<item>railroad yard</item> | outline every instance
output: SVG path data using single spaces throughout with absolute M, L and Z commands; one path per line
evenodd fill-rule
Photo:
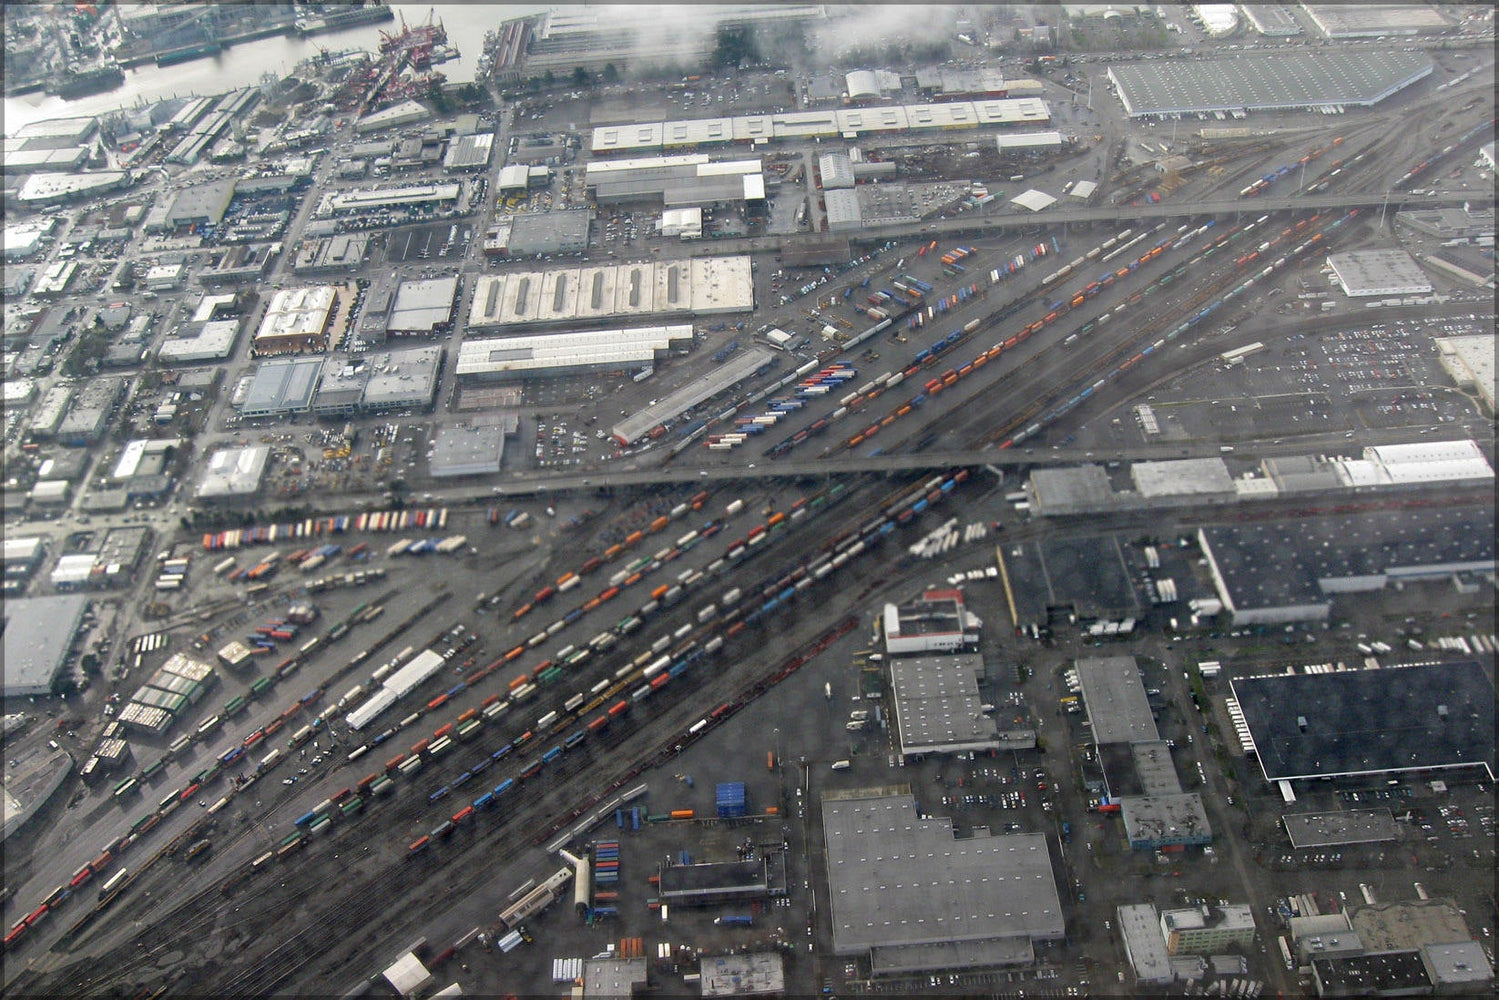
M 224 196 L 242 221 L 286 213 L 274 238 L 296 248 L 228 291 L 116 289 L 101 251 L 76 293 L 98 322 L 46 349 L 8 341 L 8 393 L 31 361 L 25 405 L 7 407 L 7 640 L 5 937 L 7 996 L 424 996 L 451 982 L 468 995 L 849 995 L 1353 995 L 1359 989 L 1481 994 L 1493 987 L 1493 62 L 1463 23 L 1418 43 L 1336 42 L 1355 70 L 1390 74 L 1389 95 L 1265 110 L 1137 113 L 1119 54 L 973 56 L 963 34 L 942 69 L 844 75 L 765 66 L 653 82 L 489 80 L 471 126 L 502 153 L 451 185 L 461 123 L 438 142 L 375 98 L 400 61 L 324 55 L 305 85 L 332 103 L 320 157 L 284 192 L 262 151 L 269 194 Z M 665 181 L 624 157 L 671 156 L 674 119 L 769 122 L 764 154 Z M 164 145 L 138 191 L 72 207 L 26 264 L 72 260 L 90 216 L 234 173 L 204 162 L 168 173 Z M 220 269 L 226 231 L 192 223 L 120 248 L 143 265 Z M 1202 56 L 1271 69 L 1314 43 L 1219 38 L 1194 21 Z M 204 316 L 239 322 L 225 355 L 177 366 L 168 345 Z M 326 199 L 363 197 L 365 162 L 404 156 L 383 207 L 324 213 Z M 662 186 L 703 209 L 701 239 L 657 232 Z M 1004 146 L 1030 101 L 1067 137 L 1018 153 Z M 918 110 L 960 105 L 985 123 L 977 131 L 922 131 Z M 64 306 L 32 299 L 6 316 L 39 330 Z M 152 318 L 121 348 L 113 309 Z M 500 67 L 520 28 L 487 39 L 486 65 Z M 1138 74 L 1174 79 L 1156 56 L 1132 56 Z M 140 355 L 117 374 L 76 358 Z M 991 62 L 1015 92 L 970 82 Z M 1167 15 L 1141 12 L 1125 28 L 1148 36 Z M 712 187 L 743 166 L 748 197 Z

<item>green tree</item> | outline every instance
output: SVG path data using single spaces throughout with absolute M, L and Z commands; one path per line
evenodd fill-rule
M 591 76 L 587 70 L 581 66 L 576 66 L 572 74 L 572 81 L 575 87 L 585 87 L 590 85 L 591 81 Z
M 613 84 L 618 82 L 619 78 L 619 73 L 613 62 L 606 64 L 602 72 L 602 79 L 605 84 Z

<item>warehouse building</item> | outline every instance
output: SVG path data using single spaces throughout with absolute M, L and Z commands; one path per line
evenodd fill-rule
M 703 211 L 701 207 L 670 209 L 664 211 L 658 225 L 658 230 L 661 236 L 669 238 L 698 239 L 703 236 Z
M 487 169 L 491 158 L 494 136 L 493 132 L 484 134 L 459 136 L 451 140 L 443 161 L 444 169 L 450 171 L 474 171 Z
M 280 289 L 273 295 L 254 338 L 252 353 L 261 357 L 283 354 L 325 351 L 337 301 L 337 289 L 330 285 Z
M 373 212 L 386 209 L 419 209 L 442 211 L 456 208 L 463 187 L 456 181 L 364 189 L 351 189 L 334 191 L 323 197 L 315 214 L 319 217 Z
M 1131 118 L 1213 112 L 1305 110 L 1336 106 L 1371 107 L 1433 73 L 1435 63 L 1423 53 L 1380 49 L 1376 51 L 1328 51 L 1249 54 L 1235 58 L 1197 61 L 1163 60 L 1109 66 L 1108 80 Z
M 65 415 L 59 424 L 55 435 L 60 444 L 75 447 L 91 446 L 102 440 L 127 388 L 127 379 L 117 376 L 100 376 L 87 381 L 78 391 Z
M 847 152 L 835 152 L 821 155 L 818 160 L 818 170 L 822 188 L 828 190 L 855 187 L 855 181 L 852 159 Z
M 986 713 L 978 685 L 984 674 L 983 658 L 973 653 L 948 656 L 922 656 L 895 658 L 889 663 L 891 704 L 899 755 L 907 763 L 919 760 L 930 754 L 957 754 L 991 752 L 1002 748 L 992 717 Z
M 278 358 L 261 363 L 250 379 L 238 408 L 244 419 L 259 419 L 306 412 L 310 409 L 320 378 L 324 363 L 322 358 Z
M 1413 773 L 1476 772 L 1479 780 L 1493 781 L 1495 758 L 1495 687 L 1480 664 L 1471 661 L 1315 674 L 1283 674 L 1232 679 L 1232 693 L 1252 737 L 1252 752 L 1267 783 L 1343 777 L 1390 777 Z
M 134 176 L 128 171 L 103 170 L 80 173 L 36 173 L 27 177 L 15 195 L 16 203 L 23 207 L 38 207 L 62 203 L 79 198 L 92 198 L 131 185 Z
M 1438 351 L 1441 364 L 1458 386 L 1477 393 L 1493 415 L 1495 411 L 1495 396 L 1496 388 L 1494 339 L 1492 335 L 1470 335 L 1434 338 L 1433 342 Z
M 1301 25 L 1287 7 L 1279 4 L 1249 3 L 1240 6 L 1251 27 L 1266 37 L 1279 38 L 1294 37 L 1303 33 Z
M 396 411 L 430 411 L 435 401 L 438 381 L 446 351 L 442 346 L 434 345 L 330 359 L 325 366 L 311 404 L 311 412 L 322 417 L 365 415 Z
M 550 334 L 466 341 L 460 348 L 456 373 L 460 380 L 483 381 L 542 377 L 628 369 L 653 364 L 655 360 L 673 349 L 684 349 L 693 343 L 693 331 L 691 325 L 679 325 Z
M 292 266 L 295 273 L 308 274 L 337 270 L 355 272 L 361 268 L 368 256 L 370 237 L 359 232 L 305 240 L 299 245 Z
M 711 906 L 741 904 L 786 893 L 785 861 L 783 851 L 761 852 L 755 859 L 726 862 L 683 864 L 666 863 L 659 866 L 659 898 L 665 906 Z
M 478 276 L 466 325 L 469 330 L 644 318 L 663 315 L 703 315 L 751 311 L 754 307 L 751 259 L 747 255 L 567 268 Z
M 1317 3 L 1305 2 L 1300 5 L 1320 32 L 1330 39 L 1381 37 L 1400 35 L 1412 35 L 1445 31 L 1450 27 L 1449 22 L 1436 10 L 1425 4 L 1390 4 L 1356 5 L 1341 3 Z
M 158 360 L 164 364 L 175 364 L 221 360 L 228 357 L 234 352 L 241 329 L 241 321 L 238 317 L 201 323 L 187 323 L 175 330 L 172 335 L 163 341 L 157 352 Z
M 1426 294 L 1434 288 L 1409 253 L 1398 249 L 1368 249 L 1339 252 L 1328 256 L 1327 262 L 1344 293 L 1352 298 L 1379 296 Z
M 45 540 L 40 537 L 28 537 L 12 538 L 8 537 L 3 540 L 3 571 L 5 579 L 28 579 L 36 570 L 45 554 Z
M 871 792 L 828 793 L 821 800 L 834 954 L 844 958 L 866 957 L 875 976 L 1032 964 L 1035 959 L 1034 942 L 1057 940 L 1064 935 L 1065 924 L 1045 837 L 1041 834 L 996 835 L 980 829 L 958 840 L 949 818 L 923 816 L 912 795 Z
M 1138 984 L 1146 986 L 1163 986 L 1171 984 L 1175 977 L 1160 929 L 1159 916 L 1155 906 L 1149 903 L 1120 905 L 1116 909 L 1116 922 L 1122 943 Z
M 1330 612 L 1331 594 L 1377 590 L 1395 582 L 1450 579 L 1458 574 L 1492 574 L 1495 569 L 1493 508 L 1420 511 L 1377 511 L 1250 524 L 1200 527 L 1198 537 L 1219 597 L 1237 625 L 1326 620 Z
M 502 467 L 506 437 L 516 434 L 519 424 L 519 416 L 511 412 L 471 418 L 439 427 L 433 441 L 429 462 L 430 472 L 435 479 L 475 475 L 497 475 Z
M 455 275 L 446 277 L 404 281 L 398 286 L 393 304 L 387 319 L 387 334 L 395 336 L 414 336 L 433 337 L 451 332 L 454 310 L 458 296 L 459 278 Z
M 49 695 L 61 678 L 70 651 L 90 604 L 89 598 L 80 594 L 5 600 L 3 607 L 4 620 L 3 637 L 3 696 L 7 699 Z
M 1060 151 L 1064 143 L 1063 134 L 1057 131 L 1044 131 L 1040 132 L 1027 132 L 1003 133 L 996 137 L 996 147 L 1000 154 L 1036 154 Z
M 356 133 L 366 134 L 417 122 L 430 121 L 433 116 L 431 111 L 419 102 L 408 100 L 365 116 L 355 126 Z
M 618 153 L 635 155 L 667 149 L 667 136 L 671 136 L 676 148 L 720 142 L 725 120 L 733 144 L 757 147 L 773 141 L 792 142 L 836 139 L 857 140 L 862 136 L 901 133 L 920 135 L 939 130 L 986 127 L 1040 126 L 1051 120 L 1047 104 L 1039 98 L 1027 97 L 929 104 L 858 107 L 737 116 L 729 118 L 595 127 L 590 148 L 596 156 Z
M 828 232 L 833 233 L 856 231 L 863 227 L 862 209 L 857 191 L 853 189 L 824 190 L 824 211 Z
M 179 190 L 174 196 L 166 214 L 167 224 L 174 229 L 195 226 L 215 226 L 221 223 L 235 194 L 236 180 L 232 177 Z
M 585 182 L 592 198 L 600 204 L 661 200 L 667 207 L 759 202 L 764 200 L 764 179 L 761 158 L 713 162 L 704 154 L 698 153 L 608 161 L 590 161 L 586 169 Z
M 252 495 L 258 491 L 270 454 L 269 446 L 257 444 L 243 447 L 221 449 L 213 454 L 205 467 L 196 495 L 199 500 L 227 499 Z
M 961 98 L 1002 98 L 1010 95 L 1011 81 L 1007 81 L 998 67 L 987 66 L 967 69 L 944 67 L 918 70 L 915 76 L 916 87 L 930 96 L 948 99 Z
M 579 253 L 588 249 L 592 212 L 586 209 L 539 213 L 526 213 L 497 219 L 484 235 L 483 250 L 486 258 L 492 260 L 556 254 Z

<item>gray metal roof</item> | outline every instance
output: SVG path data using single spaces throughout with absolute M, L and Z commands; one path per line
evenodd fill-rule
M 1413 769 L 1448 768 L 1481 765 L 1493 776 L 1495 757 L 1495 688 L 1480 664 L 1470 661 L 1373 670 L 1236 678 L 1231 684 L 1257 748 L 1261 770 L 1267 781 L 1349 774 L 1378 774 Z
M 1120 800 L 1121 812 L 1127 839 L 1133 844 L 1158 845 L 1206 843 L 1212 839 L 1212 830 L 1199 793 L 1179 793 L 1171 795 L 1153 795 L 1131 796 Z
M 900 750 L 905 755 L 928 753 L 950 753 L 997 747 L 998 741 L 993 718 L 983 713 L 978 681 L 984 670 L 982 657 L 973 653 L 950 656 L 902 657 L 890 661 L 892 699 Z
M 1214 111 L 1288 109 L 1335 105 L 1370 106 L 1432 73 L 1434 63 L 1424 53 L 1382 49 L 1363 51 L 1329 51 L 1245 54 L 1234 58 L 1198 61 L 1162 60 L 1110 66 L 1108 71 L 1130 116 Z
M 949 818 L 920 818 L 912 795 L 873 792 L 825 796 L 821 801 L 835 954 L 849 956 L 882 947 L 940 945 L 952 942 L 1061 937 L 1065 923 L 1044 834 L 993 835 L 981 833 L 955 840 Z
M 452 320 L 458 293 L 458 278 L 454 276 L 402 282 L 398 288 L 387 322 L 387 329 L 396 332 L 430 333 Z
M 1281 816 L 1293 848 L 1304 849 L 1338 845 L 1399 840 L 1401 829 L 1388 808 L 1377 809 L 1289 814 Z
M 505 436 L 517 432 L 518 416 L 511 412 L 482 417 L 475 417 L 460 423 L 440 427 L 436 432 L 429 461 L 431 476 L 440 477 L 498 473 L 502 463 Z
M 319 380 L 324 362 L 320 357 L 274 359 L 263 362 L 256 371 L 240 411 L 247 416 L 259 416 L 305 411 L 310 405 Z
M 3 695 L 7 698 L 47 694 L 64 661 L 90 600 L 85 595 L 62 595 L 8 600 L 4 602 L 3 663 Z
M 1158 740 L 1159 736 L 1135 659 L 1131 656 L 1077 659 L 1076 667 L 1085 708 L 1092 727 L 1093 740 L 1097 745 Z

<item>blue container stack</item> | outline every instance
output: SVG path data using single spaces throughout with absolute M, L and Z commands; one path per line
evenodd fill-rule
M 744 782 L 729 782 L 716 784 L 716 795 L 717 815 L 721 818 L 743 817 L 746 813 L 746 791 Z

